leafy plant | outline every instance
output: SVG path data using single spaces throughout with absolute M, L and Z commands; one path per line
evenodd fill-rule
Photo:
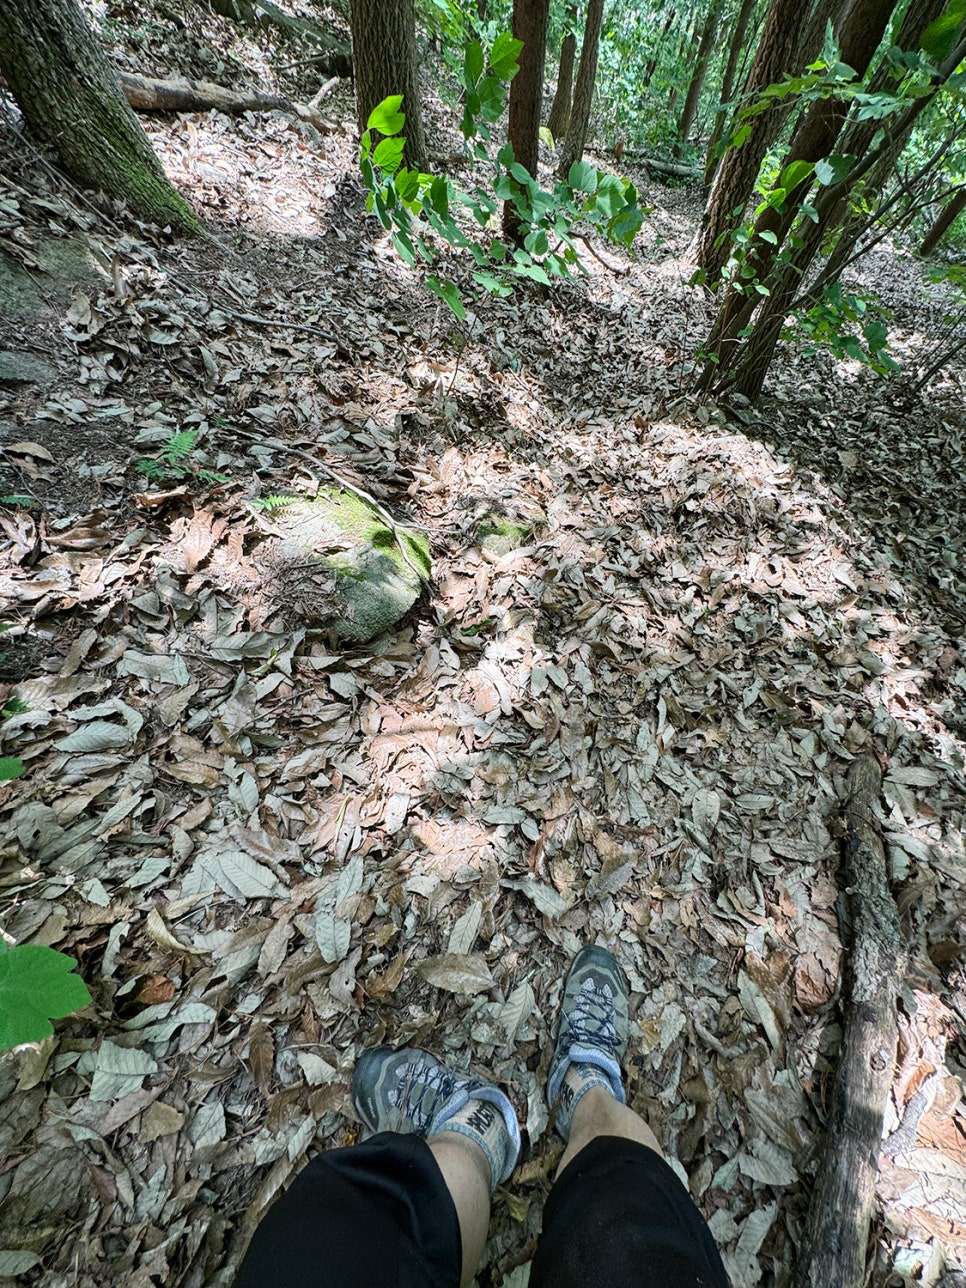
M 54 1030 L 50 1020 L 62 1018 L 86 1006 L 92 999 L 85 984 L 73 971 L 77 964 L 75 959 L 48 947 L 37 945 L 20 945 L 10 948 L 0 934 L 0 1052 L 28 1042 L 38 1042 L 52 1035 Z
M 0 496 L 0 504 L 13 507 L 26 508 L 40 508 L 40 503 L 30 496 L 26 494 L 13 493 Z
M 135 469 L 147 479 L 156 482 L 172 482 L 192 477 L 208 485 L 227 482 L 230 476 L 210 470 L 202 465 L 203 454 L 194 450 L 199 432 L 193 429 L 185 429 L 176 433 L 164 443 L 156 455 L 136 462 Z
M 821 300 L 811 308 L 794 313 L 798 331 L 814 342 L 804 352 L 813 354 L 820 345 L 839 358 L 851 358 L 884 375 L 899 371 L 899 366 L 887 353 L 888 331 L 882 311 L 866 297 L 843 290 L 840 283 L 825 285 Z
M 521 43 L 506 32 L 497 35 L 487 55 L 479 39 L 465 47 L 462 69 L 463 101 L 462 131 L 475 182 L 468 192 L 457 188 L 448 177 L 416 172 L 401 165 L 405 139 L 401 96 L 386 98 L 371 114 L 361 141 L 360 169 L 368 191 L 367 211 L 374 211 L 392 236 L 393 246 L 410 267 L 419 260 L 432 267 L 439 256 L 429 236 L 431 232 L 451 247 L 470 251 L 476 266 L 471 276 L 480 290 L 500 296 L 510 295 L 517 280 L 530 279 L 546 285 L 583 267 L 574 242 L 578 223 L 593 225 L 614 243 L 629 246 L 644 220 L 635 185 L 578 161 L 571 167 L 567 183 L 557 182 L 553 191 L 545 191 L 516 159 L 509 143 L 492 156 L 490 126 L 502 115 L 506 100 L 506 87 L 517 72 Z M 459 320 L 465 317 L 465 304 L 455 283 L 430 274 L 425 281 L 429 290 L 445 301 Z M 511 202 L 519 222 L 521 245 L 506 244 L 497 234 L 496 218 L 502 202 Z M 479 228 L 479 236 L 468 235 L 457 217 L 462 213 L 470 229 Z
M 264 497 L 253 499 L 250 504 L 255 510 L 271 514 L 277 513 L 291 505 L 298 503 L 302 498 L 284 494 L 270 494 Z

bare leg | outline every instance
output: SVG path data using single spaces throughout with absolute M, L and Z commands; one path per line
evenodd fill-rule
M 463 1258 L 461 1288 L 467 1288 L 472 1282 L 478 1266 L 487 1235 L 490 1212 L 490 1172 L 486 1157 L 482 1149 L 464 1136 L 451 1132 L 442 1132 L 428 1139 L 427 1143 L 440 1169 L 457 1211 L 461 1235 Z
M 643 1144 L 663 1156 L 659 1143 L 647 1123 L 629 1107 L 619 1103 L 605 1088 L 591 1087 L 580 1099 L 574 1111 L 568 1143 L 557 1170 L 557 1178 L 585 1145 L 598 1136 L 613 1136 L 626 1138 Z

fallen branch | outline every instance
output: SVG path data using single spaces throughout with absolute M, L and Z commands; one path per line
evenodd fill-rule
M 874 754 L 868 751 L 854 761 L 848 773 L 847 832 L 844 861 L 845 886 L 851 915 L 851 943 L 847 957 L 843 992 L 844 1036 L 827 1129 L 824 1155 L 817 1174 L 796 1268 L 795 1288 L 862 1288 L 866 1281 L 867 1240 L 875 1197 L 875 1182 L 885 1102 L 893 1079 L 897 1041 L 896 997 L 905 961 L 905 947 L 896 907 L 888 885 L 883 845 L 872 814 L 881 792 L 881 770 Z
M 186 112 L 216 110 L 229 114 L 251 111 L 281 110 L 294 114 L 322 130 L 333 131 L 338 126 L 319 115 L 316 109 L 322 92 L 308 106 L 295 103 L 284 97 L 253 91 L 233 91 L 213 83 L 186 79 L 161 80 L 118 71 L 118 78 L 127 101 L 138 112 Z
M 625 150 L 622 158 L 633 161 L 659 173 L 664 173 L 696 180 L 701 177 L 701 170 L 683 163 L 665 161 L 647 157 L 629 150 Z

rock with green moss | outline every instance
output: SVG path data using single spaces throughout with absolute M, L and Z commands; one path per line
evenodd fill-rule
M 489 514 L 480 522 L 478 532 L 481 547 L 494 555 L 501 556 L 508 554 L 511 550 L 525 546 L 538 527 L 538 522 L 515 520 L 502 516 Z
M 266 554 L 272 566 L 276 593 L 286 595 L 286 586 L 304 585 L 304 573 L 314 565 L 332 575 L 332 591 L 325 606 L 316 597 L 304 615 L 328 620 L 340 642 L 363 643 L 386 631 L 413 607 L 432 571 L 427 537 L 396 524 L 395 533 L 373 507 L 349 491 L 333 487 L 321 490 L 313 500 L 300 499 L 275 507 L 268 513 L 274 537 Z

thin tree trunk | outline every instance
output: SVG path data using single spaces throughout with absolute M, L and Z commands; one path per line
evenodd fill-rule
M 585 145 L 595 84 L 598 58 L 600 33 L 605 0 L 589 0 L 570 123 L 564 144 L 561 149 L 558 170 L 559 177 L 566 180 L 572 164 L 582 158 Z
M 668 14 L 663 27 L 654 53 L 649 60 L 644 73 L 644 80 L 645 86 L 649 84 L 656 68 L 664 41 L 676 18 L 676 10 L 671 9 Z
M 923 240 L 919 249 L 920 256 L 928 257 L 933 253 L 957 217 L 966 207 L 966 188 L 961 188 L 946 205 L 929 230 Z
M 190 205 L 172 185 L 124 95 L 111 66 L 87 24 L 76 0 L 0 0 L 0 68 L 34 138 L 55 157 L 61 169 L 82 186 L 101 191 L 126 203 L 136 217 L 184 232 L 200 232 L 201 226 Z
M 537 173 L 544 65 L 550 0 L 514 0 L 512 27 L 514 37 L 524 43 L 519 58 L 519 69 L 510 86 L 508 121 L 508 140 L 513 146 L 515 161 L 521 165 L 535 178 Z M 514 241 L 519 240 L 520 219 L 512 201 L 506 201 L 503 212 L 503 227 L 505 235 Z
M 868 150 L 880 122 L 856 122 L 843 133 L 841 140 L 833 138 L 828 147 L 838 146 L 841 151 L 860 158 L 852 173 L 837 184 L 822 189 L 815 202 L 815 218 L 802 231 L 802 240 L 786 266 L 777 268 L 768 281 L 769 294 L 761 304 L 755 328 L 729 382 L 733 390 L 752 400 L 758 397 L 783 328 L 785 318 L 821 244 L 847 211 L 849 195 L 864 175 L 866 191 L 877 191 L 901 154 L 924 105 L 921 99 L 892 124 L 872 155 Z M 913 0 L 897 38 L 900 49 L 917 49 L 922 33 L 942 10 L 942 0 Z M 873 54 L 866 55 L 874 35 L 866 30 L 864 48 L 845 45 L 849 34 L 847 27 L 843 32 L 843 49 L 861 55 L 851 63 L 861 75 L 863 58 L 867 69 Z M 889 72 L 884 66 L 871 79 L 869 90 L 876 93 L 888 84 Z M 774 226 L 779 245 L 792 224 L 786 219 Z M 746 304 L 733 326 L 742 328 L 752 315 Z M 725 368 L 716 373 L 716 384 L 725 374 Z
M 875 1197 L 875 1184 L 885 1105 L 894 1074 L 898 1035 L 895 1003 L 904 968 L 905 947 L 896 906 L 889 888 L 883 843 L 872 820 L 881 794 L 882 771 L 873 752 L 864 753 L 853 762 L 848 774 L 847 832 L 843 883 L 848 893 L 852 925 L 843 992 L 844 1030 L 840 1060 L 828 1115 L 824 1155 L 816 1178 L 796 1267 L 794 1288 L 861 1288 L 865 1284 L 869 1229 Z
M 569 127 L 572 107 L 574 70 L 576 50 L 576 38 L 572 31 L 568 31 L 562 42 L 556 89 L 547 121 L 547 128 L 555 142 L 565 136 Z
M 735 84 L 735 78 L 739 61 L 744 48 L 746 31 L 757 0 L 742 0 L 731 41 L 728 59 L 722 81 L 719 106 L 716 111 L 707 150 L 704 180 L 706 196 L 710 188 L 718 166 L 717 148 L 723 133 Z
M 412 169 L 426 169 L 426 151 L 421 115 L 421 102 L 415 52 L 415 26 L 413 0 L 351 0 L 351 24 L 353 43 L 353 61 L 359 129 L 363 132 L 372 110 L 387 97 L 402 94 L 402 110 L 406 117 L 404 131 L 406 142 L 403 162 Z
M 704 217 L 696 261 L 706 274 L 709 285 L 717 282 L 730 253 L 727 234 L 746 207 L 765 155 L 783 118 L 773 109 L 752 119 L 750 131 L 741 146 L 728 148 L 722 158 Z M 748 79 L 746 92 L 750 98 L 785 75 L 798 70 L 800 45 L 807 21 L 807 7 L 799 0 L 772 0 Z
M 723 0 L 711 0 L 700 38 L 693 72 L 686 95 L 678 128 L 679 139 L 674 148 L 674 155 L 679 157 L 687 141 L 697 110 L 700 97 L 707 71 L 721 7 Z
M 709 362 L 701 380 L 704 387 L 732 387 L 746 394 L 746 387 L 759 386 L 780 333 L 784 311 L 798 287 L 792 285 L 790 297 L 785 286 L 767 298 L 762 311 L 773 319 L 749 345 L 742 359 L 742 374 L 733 377 L 730 371 L 738 355 L 739 335 L 749 323 L 761 297 L 751 292 L 745 293 L 732 288 L 723 303 L 706 347 L 715 360 Z M 857 0 L 843 21 L 840 36 L 841 60 L 854 69 L 858 79 L 865 75 L 890 19 L 896 0 Z M 848 110 L 845 104 L 834 99 L 822 99 L 814 102 L 800 121 L 781 164 L 783 168 L 796 161 L 814 163 L 831 154 L 840 133 Z M 811 174 L 787 193 L 780 211 L 769 205 L 758 219 L 749 264 L 758 280 L 764 282 L 813 182 Z M 767 347 L 768 357 L 763 366 L 761 354 Z M 830 190 L 826 189 L 822 199 L 826 200 Z

